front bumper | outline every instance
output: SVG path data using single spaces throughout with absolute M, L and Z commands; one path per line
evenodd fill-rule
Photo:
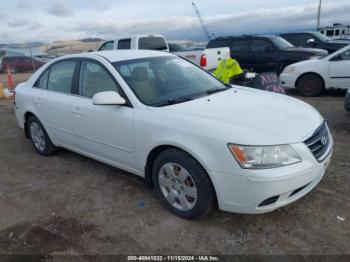
M 282 72 L 279 77 L 280 80 L 283 87 L 291 88 L 295 88 L 296 86 L 296 81 L 298 76 L 291 73 L 284 73 Z
M 219 207 L 221 210 L 238 213 L 256 214 L 269 212 L 293 202 L 302 197 L 312 190 L 321 180 L 330 162 L 332 151 L 333 141 L 331 137 L 331 142 L 327 151 L 327 156 L 322 162 L 318 162 L 304 143 L 300 143 L 292 145 L 295 150 L 299 153 L 303 161 L 299 163 L 279 168 L 270 169 L 250 170 L 245 169 L 239 174 L 216 172 L 211 172 L 211 175 L 217 195 Z

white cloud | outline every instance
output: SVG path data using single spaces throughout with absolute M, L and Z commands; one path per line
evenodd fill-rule
M 68 6 L 66 2 L 57 0 L 53 2 L 49 8 L 47 8 L 48 13 L 55 16 L 60 17 L 67 17 L 72 16 L 74 15 L 74 11 Z

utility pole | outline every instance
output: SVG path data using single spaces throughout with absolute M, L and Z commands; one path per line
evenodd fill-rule
M 316 27 L 317 31 L 320 27 L 320 22 L 321 14 L 321 10 L 322 0 L 319 0 L 318 12 L 317 17 L 317 29 Z

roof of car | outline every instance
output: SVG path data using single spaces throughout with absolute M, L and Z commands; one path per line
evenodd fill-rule
M 104 57 L 106 59 L 111 63 L 121 61 L 136 59 L 147 58 L 151 57 L 172 56 L 176 56 L 166 51 L 143 50 L 110 50 L 108 51 L 99 51 L 80 54 L 69 55 L 58 58 L 60 60 L 62 59 L 73 58 L 77 57 L 78 58 L 84 57 L 89 58 L 96 58 L 96 56 Z
M 109 51 L 101 51 L 91 53 L 94 54 L 102 56 L 111 62 L 115 62 L 134 59 L 146 58 L 150 57 L 169 56 L 173 56 L 175 55 L 169 53 L 169 52 L 160 51 L 146 50 L 113 50 Z
M 222 36 L 218 37 L 215 39 L 213 40 L 219 39 L 217 40 L 222 39 L 237 38 L 237 39 L 246 38 L 272 38 L 277 36 L 273 35 L 260 35 L 254 34 L 252 35 L 243 35 L 227 36 Z

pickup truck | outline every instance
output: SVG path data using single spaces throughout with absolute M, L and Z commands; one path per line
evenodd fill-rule
M 221 60 L 226 59 L 230 57 L 230 49 L 227 47 L 215 48 L 197 49 L 188 49 L 178 44 L 168 43 L 164 36 L 157 34 L 148 34 L 144 35 L 139 35 L 127 36 L 105 42 L 99 47 L 97 51 L 112 50 L 135 49 L 141 49 L 154 50 L 167 51 L 175 54 L 186 59 L 208 71 L 215 70 L 218 66 Z
M 324 57 L 328 54 L 327 50 L 306 48 L 297 48 L 282 38 L 277 36 L 269 35 L 244 35 L 242 36 L 233 36 L 219 37 L 210 41 L 207 46 L 207 48 L 222 47 L 229 46 L 231 50 L 231 57 L 238 61 L 242 68 L 251 70 L 258 73 L 267 72 L 272 72 L 281 73 L 286 66 L 300 61 Z

